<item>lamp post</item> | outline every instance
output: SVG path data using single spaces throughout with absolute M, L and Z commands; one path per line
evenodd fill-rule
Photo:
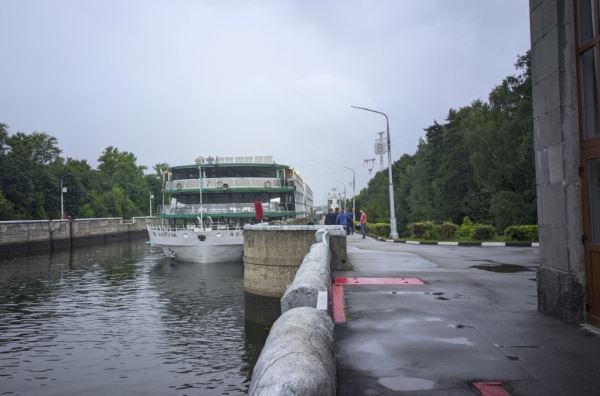
M 383 115 L 386 119 L 387 144 L 388 160 L 389 191 L 390 215 L 390 234 L 392 238 L 398 238 L 396 218 L 395 214 L 394 199 L 394 195 L 392 173 L 391 150 L 391 144 L 389 128 L 389 120 L 388 116 L 384 113 L 379 111 L 367 108 L 355 106 L 351 105 L 352 108 L 363 110 Z
M 152 217 L 152 199 L 154 198 L 154 194 L 150 193 L 149 196 L 149 216 Z
M 61 210 L 60 208 L 61 214 L 61 220 L 65 219 L 64 218 L 64 206 L 63 193 L 65 193 L 67 192 L 67 188 L 65 187 L 63 187 L 63 179 L 67 174 L 63 174 L 60 178 L 60 200 Z
M 342 167 L 349 170 L 353 172 L 353 179 L 352 183 L 353 187 L 353 196 L 352 209 L 353 219 L 355 215 L 356 217 L 355 210 L 355 171 L 353 168 L 345 167 L 346 166 Z

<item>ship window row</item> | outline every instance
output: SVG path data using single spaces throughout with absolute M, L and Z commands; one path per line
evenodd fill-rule
M 245 177 L 260 178 L 282 178 L 284 174 L 283 170 L 274 168 L 258 167 L 216 167 L 214 168 L 203 168 L 203 178 L 241 178 Z M 172 180 L 197 179 L 199 178 L 199 174 L 198 169 L 189 168 L 191 169 L 176 169 L 172 171 Z
M 254 201 L 268 202 L 275 198 L 279 198 L 282 202 L 287 201 L 287 194 L 282 194 L 274 196 L 273 194 L 263 193 L 245 193 L 212 194 L 203 194 L 202 200 L 203 204 L 229 203 L 246 202 L 256 202 Z M 183 204 L 199 204 L 200 200 L 199 194 L 178 194 L 176 198 L 173 196 L 173 201 Z

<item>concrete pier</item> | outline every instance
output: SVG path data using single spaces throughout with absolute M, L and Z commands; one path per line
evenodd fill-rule
M 315 243 L 315 232 L 320 229 L 327 229 L 329 233 L 332 269 L 342 270 L 347 269 L 346 234 L 342 226 L 297 226 L 251 225 L 244 228 L 244 287 L 246 292 L 263 296 L 280 298 L 293 280 L 296 273 L 304 258 L 310 249 L 311 245 Z

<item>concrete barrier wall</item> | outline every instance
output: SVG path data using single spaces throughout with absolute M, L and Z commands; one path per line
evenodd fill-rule
M 264 347 L 254 368 L 249 391 L 249 395 L 336 395 L 336 369 L 334 335 L 334 325 L 329 314 L 327 301 L 319 301 L 319 295 L 326 296 L 325 300 L 329 300 L 331 280 L 330 275 L 330 240 L 328 231 L 321 229 L 315 233 L 317 243 L 312 244 L 293 280 L 281 299 L 281 316 L 273 325 Z
M 286 290 L 281 300 L 281 312 L 284 313 L 291 309 L 299 307 L 317 307 L 319 292 L 325 292 L 327 302 L 330 298 L 330 290 L 331 280 L 330 261 L 329 240 L 328 231 L 321 230 L 317 232 L 317 240 L 321 240 L 310 247 L 310 251 L 306 255 L 291 284 Z M 324 308 L 327 309 L 327 303 Z
M 301 263 L 315 241 L 315 232 L 320 229 L 327 229 L 330 236 L 330 247 L 332 268 L 337 269 L 344 266 L 347 260 L 346 245 L 346 235 L 342 226 L 277 226 L 259 225 L 245 226 L 244 233 L 244 287 L 247 292 L 263 296 L 281 298 L 287 288 L 292 282 Z
M 0 251 L 4 252 L 17 251 L 32 251 L 52 249 L 55 245 L 60 246 L 87 238 L 102 238 L 109 235 L 115 236 L 124 235 L 129 235 L 133 233 L 142 233 L 146 231 L 146 225 L 151 224 L 157 218 L 139 217 L 126 222 L 121 218 L 107 218 L 64 220 L 5 221 L 0 222 Z
M 307 307 L 301 307 L 292 309 L 282 314 L 273 325 L 264 347 L 255 366 L 249 390 L 249 395 L 280 395 L 327 396 L 336 394 L 336 368 L 334 344 L 334 324 L 327 312 Z

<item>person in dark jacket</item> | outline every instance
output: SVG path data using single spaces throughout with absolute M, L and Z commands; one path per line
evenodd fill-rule
M 327 225 L 335 225 L 336 216 L 331 207 L 325 217 L 324 224 Z

